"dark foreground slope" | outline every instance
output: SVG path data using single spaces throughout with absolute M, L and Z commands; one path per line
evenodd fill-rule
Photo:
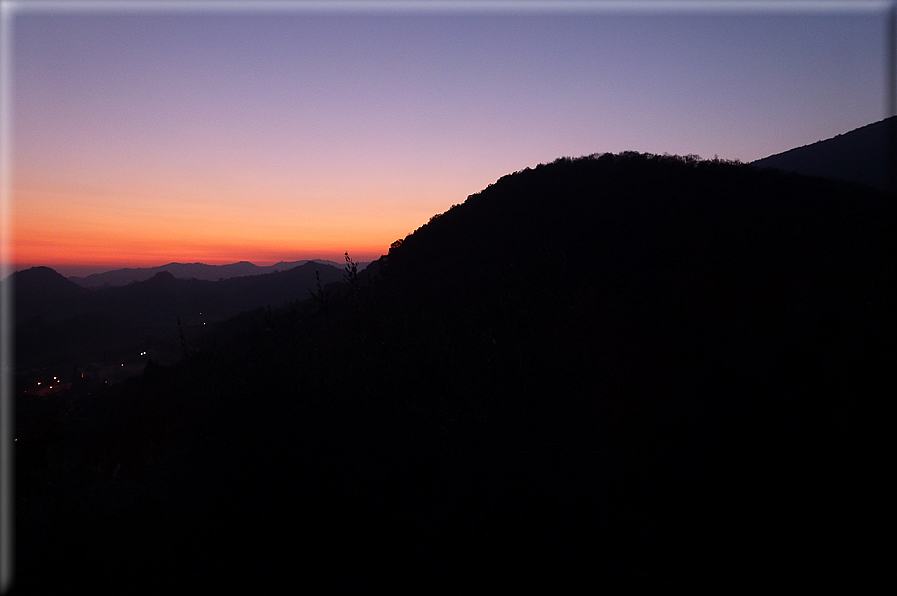
M 888 245 L 894 197 L 869 189 L 721 163 L 628 154 L 557 162 L 507 176 L 417 230 L 359 276 L 348 273 L 345 286 L 290 309 L 244 316 L 216 329 L 215 349 L 78 403 L 22 402 L 30 435 L 17 445 L 20 587 L 26 593 L 79 584 L 114 593 L 203 588 L 407 584 L 450 586 L 667 585 L 875 582 L 894 549 L 886 544 L 891 501 L 885 379 L 893 358 Z

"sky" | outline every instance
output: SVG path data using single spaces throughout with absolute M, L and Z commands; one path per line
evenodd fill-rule
M 151 267 L 174 261 L 222 264 L 245 260 L 261 265 L 312 258 L 372 260 L 387 252 L 390 244 L 504 175 L 562 157 L 626 151 L 696 155 L 750 161 L 834 136 L 887 117 L 887 3 L 867 2 L 653 3 L 635 7 L 599 2 L 571 4 L 379 2 L 316 5 L 225 3 L 3 3 L 6 98 L 4 118 L 6 261 L 14 270 L 43 264 L 69 276 L 125 267 Z

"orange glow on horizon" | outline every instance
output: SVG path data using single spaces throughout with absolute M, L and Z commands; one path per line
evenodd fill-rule
M 186 244 L 167 244 L 163 246 L 149 246 L 147 242 L 136 240 L 128 244 L 108 242 L 77 243 L 81 238 L 30 241 L 17 238 L 13 243 L 13 263 L 30 266 L 47 265 L 87 266 L 108 269 L 160 266 L 171 262 L 190 263 L 199 262 L 211 265 L 220 265 L 243 261 L 248 261 L 261 266 L 271 265 L 281 261 L 293 261 L 309 259 L 325 259 L 342 262 L 346 251 L 354 261 L 373 261 L 388 252 L 388 244 L 382 248 L 365 245 L 328 245 L 298 244 L 278 246 L 274 244 L 240 245 L 224 243 Z
M 307 205 L 283 199 L 284 193 L 252 204 L 178 197 L 152 202 L 134 194 L 121 199 L 95 189 L 81 189 L 21 184 L 17 188 L 11 239 L 11 261 L 19 266 L 56 265 L 110 269 L 130 267 L 152 267 L 174 262 L 219 265 L 245 260 L 262 266 L 284 261 L 326 259 L 341 262 L 346 251 L 356 261 L 372 261 L 387 253 L 392 242 L 409 234 L 433 215 L 424 207 L 401 209 L 403 202 L 375 201 L 366 204 L 320 200 L 313 211 Z

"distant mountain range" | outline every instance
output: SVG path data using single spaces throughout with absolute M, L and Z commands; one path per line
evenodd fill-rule
M 148 329 L 164 329 L 166 334 L 176 333 L 179 319 L 186 326 L 226 318 L 245 311 L 267 306 L 276 307 L 289 302 L 308 299 L 319 286 L 342 282 L 345 271 L 330 264 L 306 262 L 276 272 L 211 281 L 198 279 L 178 279 L 169 271 L 158 271 L 150 278 L 125 285 L 84 288 L 49 267 L 36 267 L 14 273 L 8 279 L 14 284 L 17 358 L 21 363 L 48 358 L 52 353 L 57 358 L 81 359 L 105 346 L 121 343 L 121 337 L 137 336 L 146 337 Z M 198 271 L 210 266 L 198 265 Z
M 327 260 L 315 259 L 290 262 L 282 261 L 270 266 L 259 266 L 247 261 L 223 265 L 209 265 L 201 263 L 180 263 L 174 262 L 161 266 L 146 268 L 124 268 L 81 277 L 75 276 L 67 278 L 82 287 L 91 288 L 106 286 L 120 286 L 137 281 L 146 281 L 161 272 L 169 273 L 177 279 L 193 279 L 209 281 L 216 281 L 238 277 L 254 276 L 288 270 L 311 262 L 330 265 L 342 269 L 346 264 Z M 360 272 L 367 266 L 368 262 L 362 262 L 357 265 Z
M 808 145 L 796 148 L 755 161 L 751 165 L 764 168 L 774 168 L 809 175 L 861 183 L 883 189 L 895 189 L 895 175 L 897 171 L 897 115 L 884 120 Z

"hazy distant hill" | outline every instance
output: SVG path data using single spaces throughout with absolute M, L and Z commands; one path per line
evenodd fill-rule
M 876 123 L 870 124 L 846 133 L 808 145 L 796 148 L 755 161 L 751 165 L 765 168 L 769 167 L 814 176 L 839 179 L 867 184 L 882 189 L 894 188 L 894 176 L 897 169 L 897 115 Z
M 173 262 L 162 266 L 147 268 L 128 268 L 114 270 L 82 277 L 69 277 L 70 280 L 84 287 L 120 286 L 136 281 L 144 281 L 161 272 L 167 272 L 179 279 L 193 279 L 211 281 L 264 274 L 291 269 L 309 262 L 314 262 L 342 268 L 345 264 L 327 260 L 315 259 L 290 262 L 282 262 L 269 266 L 259 266 L 247 261 L 223 265 L 209 265 L 201 263 L 186 264 Z M 359 270 L 363 269 L 368 263 L 358 263 Z

